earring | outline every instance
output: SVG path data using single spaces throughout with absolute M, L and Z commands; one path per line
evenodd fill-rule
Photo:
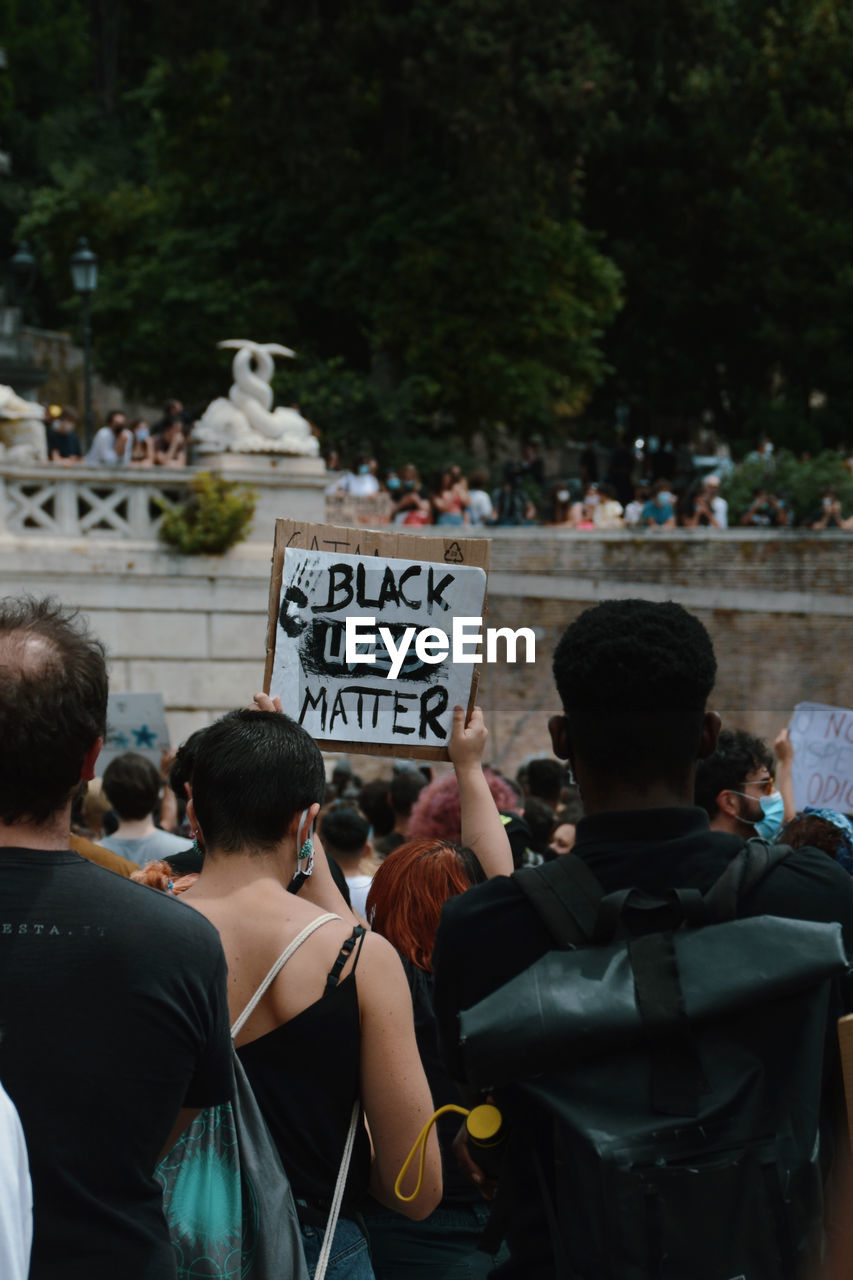
M 312 874 L 314 862 L 314 852 L 312 840 L 312 824 L 309 824 L 307 836 L 300 848 L 297 858 L 297 874 L 307 877 Z M 297 838 L 301 832 L 303 823 L 309 812 L 305 809 L 300 820 Z M 300 864 L 304 862 L 308 862 L 304 869 Z
M 314 857 L 314 849 L 310 835 L 303 843 L 298 856 L 298 864 L 307 860 L 307 864 L 304 868 L 300 867 L 299 869 L 304 876 L 309 876 L 313 873 Z

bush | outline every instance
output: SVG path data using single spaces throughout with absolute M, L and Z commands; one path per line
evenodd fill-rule
M 820 508 L 823 491 L 828 488 L 835 488 L 846 515 L 853 509 L 853 477 L 840 456 L 828 449 L 812 459 L 801 460 L 789 451 L 783 450 L 774 456 L 770 464 L 762 460 L 747 461 L 735 468 L 722 486 L 722 494 L 729 503 L 729 523 L 734 526 L 751 504 L 753 490 L 760 485 L 784 499 L 793 513 L 793 523 L 798 524 L 809 520 Z
M 245 538 L 254 514 L 257 498 L 251 489 L 207 472 L 200 472 L 191 482 L 191 495 L 185 503 L 179 505 L 160 500 L 163 516 L 158 532 L 162 541 L 182 554 L 222 554 Z

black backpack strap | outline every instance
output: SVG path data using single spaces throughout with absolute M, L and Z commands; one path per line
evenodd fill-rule
M 648 1035 L 651 1070 L 651 1106 L 656 1113 L 678 1116 L 698 1115 L 700 1108 L 700 1095 L 709 1093 L 710 1089 L 691 1031 L 686 1013 L 673 932 L 668 930 L 629 939 L 627 948 L 634 979 L 636 1003 Z
M 540 1198 L 545 1210 L 552 1250 L 552 1255 L 555 1266 L 555 1276 L 559 1276 L 561 1280 L 577 1280 L 577 1273 L 570 1267 L 563 1230 L 554 1201 L 554 1193 L 549 1187 L 540 1155 L 535 1146 L 530 1149 L 539 1187 Z M 561 1219 L 565 1223 L 565 1215 Z
M 746 843 L 705 896 L 705 902 L 713 919 L 725 921 L 737 918 L 741 901 L 771 871 L 793 851 L 789 845 L 775 845 L 759 837 L 753 837 Z
M 588 942 L 594 931 L 603 892 L 600 883 L 578 856 L 568 853 L 540 866 L 524 868 L 514 873 L 513 878 L 529 899 L 560 948 L 571 948 Z

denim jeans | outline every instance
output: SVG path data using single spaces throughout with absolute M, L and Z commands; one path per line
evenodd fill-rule
M 327 1280 L 376 1280 L 371 1264 L 367 1239 L 356 1221 L 339 1217 L 335 1232 L 333 1244 L 326 1273 Z M 324 1232 L 321 1228 L 302 1224 L 301 1230 L 305 1255 L 311 1280 L 313 1279 L 323 1240 Z
M 363 1213 L 368 1231 L 376 1280 L 485 1280 L 495 1265 L 508 1257 L 505 1245 L 494 1258 L 478 1250 L 477 1243 L 490 1213 L 490 1206 L 483 1201 L 469 1204 L 442 1205 L 422 1222 L 411 1221 L 398 1214 L 372 1202 Z

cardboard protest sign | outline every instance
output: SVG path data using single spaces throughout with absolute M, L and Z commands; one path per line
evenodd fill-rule
M 107 764 L 115 757 L 131 750 L 146 757 L 159 769 L 162 748 L 170 746 L 166 721 L 164 701 L 161 693 L 130 693 L 116 694 L 110 693 L 108 698 L 107 733 L 104 745 L 98 759 L 98 772 L 102 773 Z
M 793 780 L 795 805 L 799 811 L 806 805 L 829 808 L 846 813 L 853 812 L 853 710 L 818 703 L 806 702 L 795 705 L 789 728 L 790 739 L 794 747 Z
M 283 707 L 325 749 L 445 760 L 454 704 L 469 705 L 473 699 L 475 636 L 482 629 L 489 547 L 488 540 L 399 534 L 279 520 L 276 524 L 264 690 L 281 697 Z

